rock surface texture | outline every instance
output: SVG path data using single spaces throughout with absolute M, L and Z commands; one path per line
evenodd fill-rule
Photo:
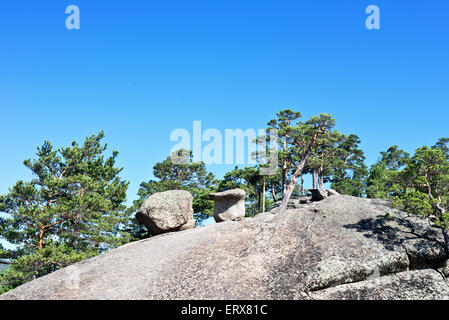
M 447 257 L 443 247 L 441 230 L 431 227 L 428 222 L 391 209 L 385 201 L 335 195 L 318 202 L 305 204 L 300 208 L 275 214 L 267 213 L 237 221 L 230 221 L 191 230 L 161 235 L 123 246 L 110 252 L 58 271 L 23 285 L 3 295 L 1 299 L 252 299 L 449 299 L 449 289 L 442 274 L 436 271 L 442 268 Z M 73 286 L 74 273 L 79 281 Z
M 293 209 L 298 209 L 302 208 L 304 203 L 305 204 L 310 203 L 312 197 L 308 196 L 302 196 L 300 197 L 292 195 L 287 204 L 287 208 L 288 210 Z M 281 204 L 282 203 L 282 199 L 274 203 L 270 206 L 267 208 L 267 212 L 272 211 L 274 212 Z
M 245 202 L 246 192 L 241 189 L 234 189 L 228 191 L 210 194 L 210 199 L 214 201 L 214 218 L 216 222 L 233 221 L 240 220 L 245 217 Z
M 169 232 L 185 230 L 194 228 L 195 224 L 195 221 L 193 217 L 193 207 L 192 209 L 193 197 L 189 192 L 180 190 L 174 190 L 154 194 L 147 199 L 139 209 L 136 215 L 137 220 L 145 226 L 151 235 L 157 235 Z

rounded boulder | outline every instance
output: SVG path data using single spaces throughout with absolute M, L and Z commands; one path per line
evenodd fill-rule
M 145 201 L 139 209 L 136 215 L 136 219 L 145 226 L 151 235 L 156 235 L 176 231 L 180 231 L 194 228 L 195 224 L 195 221 L 193 217 L 193 209 L 192 205 L 193 201 L 193 197 L 189 192 L 181 190 L 173 190 L 154 194 L 145 200 Z

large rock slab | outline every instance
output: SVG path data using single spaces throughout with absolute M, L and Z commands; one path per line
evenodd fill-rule
M 364 199 L 345 196 L 333 196 L 318 202 L 308 204 L 299 209 L 285 211 L 276 215 L 267 213 L 237 221 L 230 221 L 185 231 L 161 235 L 125 245 L 110 252 L 55 272 L 26 284 L 0 297 L 2 299 L 238 299 L 324 299 L 337 297 L 337 293 L 330 293 L 323 290 L 335 287 L 341 289 L 338 294 L 341 299 L 354 297 L 350 292 L 354 287 L 368 281 L 377 280 L 369 286 L 374 289 L 370 295 L 361 295 L 360 298 L 377 299 L 398 296 L 384 294 L 382 288 L 405 288 L 414 296 L 420 299 L 447 299 L 443 278 L 430 271 L 423 275 L 414 270 L 410 281 L 402 287 L 396 279 L 400 279 L 414 266 L 413 261 L 418 261 L 419 268 L 429 269 L 443 266 L 445 255 L 442 249 L 443 238 L 440 230 L 433 228 L 425 221 L 391 209 L 385 201 Z
M 400 273 L 372 279 L 355 283 L 341 285 L 312 293 L 309 298 L 319 300 L 437 300 L 449 300 L 449 288 L 440 274 L 430 268 L 425 270 L 408 271 Z
M 232 190 L 210 194 L 210 199 L 214 201 L 214 218 L 217 223 L 227 221 L 234 221 L 243 219 L 245 216 L 245 202 L 246 192 L 241 189 L 234 189 Z
M 193 197 L 189 192 L 181 190 L 173 190 L 154 194 L 147 198 L 138 211 L 136 215 L 137 220 L 145 226 L 151 235 L 157 235 L 169 232 L 178 231 L 194 228 L 195 224 L 192 205 L 193 201 Z

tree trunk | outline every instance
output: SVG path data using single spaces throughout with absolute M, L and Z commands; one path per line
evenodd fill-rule
M 318 189 L 318 185 L 317 187 L 318 182 L 317 179 L 318 181 L 317 176 L 317 172 L 314 168 L 312 176 L 313 178 L 313 189 Z
M 296 186 L 297 181 L 298 177 L 302 174 L 305 164 L 311 152 L 311 147 L 309 147 L 303 158 L 297 167 L 295 172 L 289 184 L 285 194 L 282 202 L 277 211 L 277 212 L 281 212 L 286 210 L 287 208 L 288 202 Z
M 304 176 L 305 175 L 301 174 L 301 187 L 300 192 L 302 197 L 303 196 L 305 195 L 304 180 Z
M 278 201 L 277 200 L 275 189 L 274 184 L 271 184 L 271 191 L 274 202 Z
M 44 238 L 44 230 L 45 232 L 44 228 L 40 228 L 39 233 L 39 237 L 38 248 L 36 249 L 41 250 L 43 248 L 44 242 L 43 244 Z
M 324 181 L 323 168 L 320 168 L 319 175 L 319 181 L 320 189 L 323 189 L 324 191 Z
M 287 187 L 286 182 L 286 169 L 283 168 L 282 173 L 282 197 L 284 197 L 286 190 Z
M 266 209 L 265 207 L 266 197 L 266 182 L 264 179 L 262 189 L 262 213 L 264 213 Z
M 282 169 L 282 197 L 284 198 L 287 187 L 286 177 L 287 175 L 287 165 L 285 159 L 283 160 Z M 283 150 L 285 153 L 285 151 L 287 147 L 286 137 L 284 137 L 283 140 Z

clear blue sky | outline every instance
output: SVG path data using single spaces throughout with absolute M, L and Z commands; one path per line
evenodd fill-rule
M 225 1 L 118 0 L 24 1 L 2 2 L 0 13 L 0 96 L 1 123 L 0 193 L 4 194 L 19 179 L 30 179 L 29 172 L 21 165 L 24 159 L 33 157 L 36 147 L 48 138 L 57 147 L 66 146 L 74 139 L 79 140 L 104 129 L 109 146 L 120 151 L 119 164 L 125 166 L 123 177 L 130 181 L 129 200 L 134 200 L 140 182 L 150 179 L 153 165 L 167 156 L 173 144 L 169 139 L 171 131 L 177 128 L 191 129 L 193 120 L 201 120 L 204 128 L 262 128 L 279 110 L 288 107 L 302 112 L 305 117 L 324 112 L 334 115 L 340 132 L 357 134 L 362 140 L 368 164 L 375 163 L 380 152 L 395 143 L 410 152 L 422 145 L 432 145 L 439 137 L 448 136 L 449 98 L 449 1 L 395 0 L 262 1 L 229 0 Z M 81 29 L 69 31 L 65 27 L 65 8 L 72 3 L 81 9 Z M 381 30 L 367 30 L 365 8 L 371 4 L 379 6 L 381 13 Z M 215 166 L 210 168 L 220 177 L 230 166 Z

